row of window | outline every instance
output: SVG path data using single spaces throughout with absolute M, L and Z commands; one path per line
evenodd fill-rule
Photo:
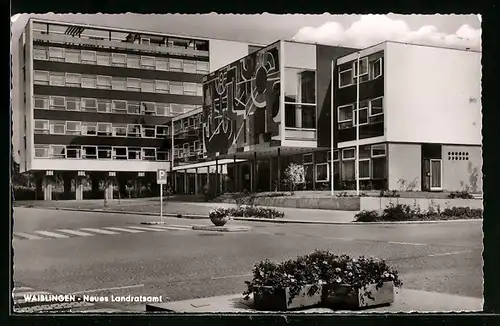
M 183 158 L 192 156 L 196 156 L 204 154 L 203 144 L 199 142 L 201 141 L 195 141 L 191 143 L 185 143 L 181 146 L 178 145 L 174 146 L 173 155 L 173 159 L 179 158 Z
M 359 180 L 374 180 L 386 178 L 386 159 L 384 156 L 379 158 L 371 158 L 359 160 L 358 164 L 359 174 Z M 348 160 L 346 161 L 341 161 L 333 162 L 334 176 L 334 180 L 347 181 L 351 181 L 355 180 L 355 160 Z M 316 182 L 330 182 L 330 163 L 320 163 L 315 165 L 316 171 Z
M 34 70 L 34 84 L 43 85 L 59 86 L 85 88 L 98 89 L 119 90 L 140 92 L 155 93 L 185 95 L 198 96 L 202 96 L 202 84 L 198 83 L 161 80 L 156 80 L 110 76 L 94 75 L 85 75 L 72 73 L 53 72 Z
M 169 116 L 181 114 L 188 112 L 197 108 L 197 106 L 184 104 L 166 103 L 144 102 L 117 100 L 106 100 L 91 98 L 78 98 L 58 96 L 34 96 L 34 109 L 78 111 L 123 114 L 144 115 L 161 116 Z
M 53 120 L 34 120 L 34 134 L 68 135 L 97 136 L 120 137 L 153 138 L 166 138 L 169 134 L 169 126 L 165 125 L 151 125 L 129 124 L 93 122 L 69 121 Z
M 356 84 L 359 77 L 359 83 L 365 82 L 369 80 L 373 80 L 382 76 L 383 71 L 382 66 L 382 58 L 369 62 L 368 57 L 364 57 L 359 60 L 359 75 L 357 71 L 358 67 L 357 60 L 353 61 L 352 67 L 339 71 L 339 88 L 347 87 Z
M 174 134 L 190 130 L 191 129 L 200 127 L 202 123 L 202 115 L 200 114 L 197 114 L 190 116 L 174 122 Z
M 379 117 L 384 114 L 383 105 L 383 97 L 372 99 L 359 102 L 359 109 L 356 109 L 356 103 L 345 105 L 340 106 L 337 108 L 338 118 L 338 124 L 340 124 L 340 130 L 344 127 L 349 127 L 356 126 L 359 120 L 359 125 L 364 125 L 370 123 L 370 118 L 375 117 Z M 377 122 L 379 121 L 376 119 L 371 119 Z
M 102 159 L 125 160 L 169 161 L 169 151 L 161 151 L 156 148 L 125 147 L 101 146 L 87 145 L 83 146 L 57 145 L 45 145 L 35 144 L 35 158 L 69 159 Z
M 386 159 L 386 144 L 377 144 L 373 145 L 362 145 L 359 149 L 359 180 L 378 179 L 383 179 L 386 175 L 385 169 Z M 334 150 L 333 155 L 333 160 L 334 178 L 344 181 L 351 181 L 355 179 L 355 170 L 356 148 L 345 148 L 340 150 Z M 315 164 L 314 167 L 316 170 L 316 182 L 326 182 L 330 181 L 331 161 L 331 151 L 327 151 L 327 162 Z M 303 164 L 306 168 L 314 164 L 314 158 L 312 153 L 302 155 L 302 160 Z
M 141 69 L 181 72 L 200 74 L 209 74 L 209 62 L 149 56 L 145 56 L 97 51 L 71 49 L 67 49 L 59 47 L 49 47 L 35 46 L 33 52 L 34 60 L 46 60 L 62 62 L 88 64 L 107 66 L 123 67 Z

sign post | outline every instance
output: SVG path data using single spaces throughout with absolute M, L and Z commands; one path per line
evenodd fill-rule
M 162 224 L 163 222 L 163 185 L 166 184 L 167 184 L 167 173 L 166 169 L 158 169 L 157 172 L 157 183 L 160 187 L 160 220 Z

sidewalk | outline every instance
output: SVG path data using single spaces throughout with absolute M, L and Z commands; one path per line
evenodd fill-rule
M 118 204 L 118 200 L 108 201 L 105 209 L 103 200 L 67 201 L 32 201 L 18 202 L 16 206 L 21 207 L 30 207 L 66 210 L 89 211 L 127 214 L 150 215 L 159 216 L 160 209 L 160 205 L 159 201 L 149 199 L 147 200 L 122 200 Z M 284 219 L 236 218 L 236 220 L 272 222 L 279 223 L 311 223 L 324 224 L 353 223 L 354 215 L 358 212 L 352 211 L 334 211 L 311 209 L 286 208 L 280 207 L 276 209 L 285 213 Z M 164 202 L 164 207 L 163 211 L 165 216 L 178 217 L 179 213 L 184 218 L 189 218 L 200 219 L 207 218 L 210 211 L 219 207 L 232 208 L 237 206 L 235 204 L 223 203 L 216 203 L 178 202 Z
M 482 311 L 483 305 L 483 299 L 446 294 L 441 293 L 407 289 L 403 289 L 396 292 L 395 301 L 392 305 L 356 311 L 352 311 L 340 310 L 336 311 L 328 308 L 313 308 L 289 313 L 378 313 L 417 312 L 421 313 L 426 312 L 462 312 L 466 311 L 470 312 Z M 248 301 L 244 300 L 242 294 L 236 294 L 222 296 L 172 302 L 149 304 L 146 305 L 146 311 L 185 313 L 263 313 L 263 311 L 257 311 L 252 309 L 252 297 Z

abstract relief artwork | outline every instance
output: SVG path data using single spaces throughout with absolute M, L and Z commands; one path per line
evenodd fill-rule
M 279 111 L 280 79 L 279 42 L 268 47 L 255 52 L 239 60 L 208 75 L 204 80 L 203 90 L 205 97 L 203 105 L 203 116 L 204 144 L 209 156 L 216 153 L 220 155 L 234 153 L 241 150 L 245 146 L 249 146 L 269 143 L 272 137 L 279 135 L 280 116 Z

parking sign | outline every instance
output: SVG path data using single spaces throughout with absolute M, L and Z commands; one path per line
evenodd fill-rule
M 166 184 L 167 182 L 167 173 L 166 169 L 158 169 L 157 172 L 157 184 Z

